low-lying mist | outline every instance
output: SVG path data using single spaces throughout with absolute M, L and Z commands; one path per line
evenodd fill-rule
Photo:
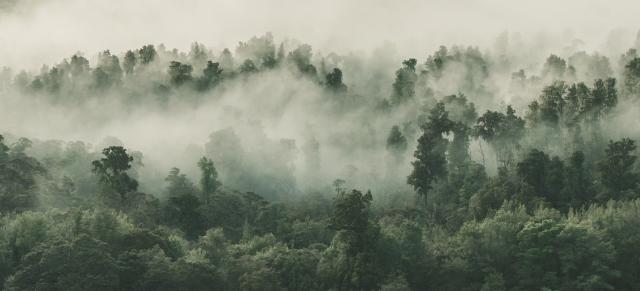
M 599 52 L 581 51 L 585 45 L 569 39 L 554 46 L 565 48 L 557 53 L 559 61 L 527 46 L 519 34 L 502 33 L 491 47 L 443 46 L 425 55 L 402 55 L 389 44 L 370 51 L 339 54 L 329 51 L 318 51 L 302 42 L 289 39 L 277 41 L 270 33 L 241 42 L 234 50 L 217 51 L 195 42 L 189 51 L 170 50 L 161 45 L 119 52 L 104 51 L 89 60 L 79 52 L 57 64 L 46 65 L 39 71 L 4 70 L 0 123 L 9 141 L 26 136 L 36 144 L 58 139 L 60 151 L 68 146 L 67 142 L 83 141 L 97 154 L 105 146 L 118 144 L 141 154 L 141 166 L 137 170 L 143 191 L 162 196 L 165 175 L 175 166 L 197 181 L 197 162 L 203 155 L 213 159 L 225 186 L 235 190 L 255 192 L 272 199 L 280 199 L 315 191 L 330 192 L 332 180 L 343 179 L 350 188 L 372 189 L 377 196 L 403 189 L 410 192 L 406 182 L 421 126 L 434 103 L 454 94 L 465 98 L 461 110 L 450 103 L 447 108 L 454 117 L 468 105 L 479 116 L 487 110 L 503 111 L 510 104 L 523 117 L 529 110 L 529 104 L 540 95 L 543 88 L 557 80 L 592 84 L 595 79 L 624 75 L 623 49 Z M 501 156 L 481 139 L 473 139 L 470 146 L 471 160 L 485 165 L 487 172 L 495 175 Z M 630 121 L 637 107 L 630 101 L 615 110 L 609 137 L 639 136 L 632 128 L 616 126 Z M 393 126 L 398 126 L 408 145 L 399 153 L 389 149 L 388 139 Z M 545 145 L 551 152 L 562 154 L 562 144 Z M 30 151 L 36 157 L 47 157 L 34 146 Z M 401 63 L 416 56 L 416 64 Z M 154 52 L 145 61 L 146 48 Z

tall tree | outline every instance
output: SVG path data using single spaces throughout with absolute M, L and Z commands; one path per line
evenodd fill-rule
M 170 77 L 171 83 L 176 86 L 180 86 L 190 81 L 194 78 L 192 77 L 193 67 L 188 64 L 184 64 L 173 60 L 170 64 L 168 72 Z
M 640 176 L 633 168 L 637 158 L 634 154 L 636 147 L 634 140 L 628 138 L 624 138 L 618 141 L 610 141 L 608 147 L 605 151 L 606 155 L 605 159 L 601 160 L 598 165 L 603 184 L 611 191 L 612 198 L 624 198 L 626 193 L 622 193 L 631 190 L 636 190 Z
M 81 55 L 76 54 L 71 57 L 70 66 L 70 73 L 73 78 L 76 78 L 88 72 L 90 68 L 89 67 L 89 61 Z
M 572 154 L 566 163 L 566 167 L 564 187 L 562 196 L 566 199 L 565 209 L 570 207 L 577 209 L 586 205 L 593 199 L 592 178 L 585 166 L 585 155 L 580 150 Z
M 415 94 L 415 85 L 417 80 L 416 69 L 417 60 L 412 58 L 402 62 L 402 67 L 396 71 L 396 78 L 392 86 L 392 91 L 391 100 L 392 104 L 400 104 L 405 102 L 413 98 Z
M 432 184 L 447 175 L 447 164 L 446 153 L 448 142 L 442 135 L 451 131 L 452 123 L 448 118 L 448 114 L 445 109 L 444 104 L 439 102 L 430 112 L 427 123 L 422 126 L 423 134 L 418 140 L 418 145 L 413 157 L 417 159 L 412 162 L 413 170 L 406 180 L 423 198 L 426 206 L 428 192 L 432 189 Z
M 394 125 L 391 130 L 387 138 L 386 148 L 394 157 L 397 161 L 401 161 L 403 156 L 407 149 L 408 145 L 406 137 L 402 133 L 397 125 Z
M 551 54 L 547 59 L 544 65 L 543 72 L 543 76 L 547 76 L 553 79 L 562 79 L 567 69 L 567 65 L 565 60 L 557 56 L 558 55 Z
M 343 75 L 341 70 L 338 68 L 334 68 L 333 71 L 326 75 L 326 85 L 328 89 L 336 93 L 342 93 L 346 91 L 347 90 L 347 86 L 343 83 L 342 79 Z
M 138 182 L 127 173 L 133 161 L 133 157 L 128 154 L 126 149 L 120 146 L 110 146 L 102 150 L 104 157 L 98 160 L 92 161 L 93 173 L 98 177 L 99 181 L 103 188 L 103 194 L 107 200 L 107 203 L 114 203 L 119 207 L 124 207 L 131 193 L 137 191 L 138 186 Z
M 157 52 L 154 46 L 152 45 L 146 45 L 141 48 L 138 52 L 140 56 L 140 63 L 145 65 L 150 63 L 154 61 L 155 60 L 157 56 Z
M 254 73 L 258 71 L 258 69 L 255 65 L 253 61 L 250 59 L 246 59 L 242 64 L 239 69 L 241 73 Z
M 525 129 L 525 121 L 520 117 L 515 114 L 515 110 L 508 105 L 506 114 L 495 111 L 488 111 L 480 117 L 478 119 L 474 128 L 474 135 L 480 137 L 492 146 L 496 153 L 497 158 L 502 167 L 510 167 L 514 159 L 515 152 L 519 147 L 519 143 L 524 135 Z
M 315 77 L 317 72 L 316 68 L 311 62 L 311 58 L 313 55 L 311 46 L 307 44 L 302 44 L 288 54 L 288 61 L 295 65 L 300 73 L 304 75 Z
M 210 197 L 222 184 L 222 183 L 218 181 L 218 173 L 216 169 L 212 160 L 205 157 L 203 157 L 199 160 L 198 165 L 201 171 L 201 177 L 200 182 L 201 190 L 203 194 L 204 201 L 207 202 L 209 201 Z
M 181 174 L 179 169 L 173 168 L 165 179 L 168 183 L 167 190 L 169 197 L 163 210 L 164 217 L 170 225 L 175 226 L 184 231 L 186 236 L 191 239 L 196 238 L 204 232 L 205 228 L 205 223 L 203 215 L 199 211 L 199 207 L 201 206 L 201 202 L 196 195 L 197 192 L 195 187 L 191 181 L 189 181 L 185 174 Z
M 637 95 L 640 91 L 640 57 L 635 57 L 625 64 L 624 69 L 624 90 L 627 95 Z
M 43 165 L 36 159 L 25 154 L 24 150 L 32 145 L 30 140 L 23 138 L 9 148 L 4 142 L 4 137 L 0 134 L 0 212 L 24 211 L 36 206 L 38 199 L 37 192 L 38 188 L 37 177 L 44 176 L 47 172 Z
M 219 63 L 210 61 L 208 61 L 203 73 L 202 77 L 198 81 L 198 89 L 202 91 L 208 90 L 210 88 L 214 87 L 222 81 L 222 77 L 223 69 L 221 69 Z
M 165 180 L 168 184 L 166 189 L 169 196 L 179 196 L 187 194 L 195 194 L 197 191 L 195 185 L 190 181 L 186 175 L 180 172 L 180 169 L 176 168 L 172 168 L 169 173 Z
M 133 74 L 134 69 L 137 63 L 137 58 L 136 54 L 132 51 L 128 50 L 125 54 L 123 62 L 123 66 L 125 73 L 127 76 Z

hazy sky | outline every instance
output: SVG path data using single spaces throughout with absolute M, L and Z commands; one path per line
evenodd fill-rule
M 108 49 L 118 52 L 148 43 L 164 43 L 170 48 L 187 49 L 190 43 L 197 40 L 213 47 L 235 46 L 238 41 L 271 31 L 277 39 L 288 37 L 310 43 L 317 49 L 339 51 L 368 49 L 389 41 L 395 44 L 401 53 L 426 55 L 437 44 L 460 44 L 489 45 L 501 31 L 519 32 L 531 37 L 543 32 L 559 36 L 571 35 L 601 45 L 610 38 L 609 33 L 632 35 L 638 28 L 637 16 L 640 9 L 640 1 L 550 0 L 525 1 L 505 0 L 425 0 L 421 1 L 343 0 L 302 1 L 298 0 L 180 0 L 111 0 L 107 1 L 83 0 L 0 0 L 0 65 L 35 68 L 44 63 L 57 62 L 79 50 L 91 56 L 101 50 Z

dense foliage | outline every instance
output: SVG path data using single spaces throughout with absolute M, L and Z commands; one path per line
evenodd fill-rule
M 299 149 L 295 139 L 268 140 L 256 131 L 248 139 L 231 128 L 214 131 L 207 142 L 186 162 L 165 156 L 172 163 L 188 166 L 149 170 L 143 153 L 112 140 L 95 146 L 86 143 L 20 138 L 9 133 L 0 136 L 0 279 L 4 290 L 546 290 L 640 290 L 640 166 L 637 162 L 636 136 L 612 129 L 624 125 L 623 111 L 635 108 L 640 86 L 640 58 L 633 49 L 621 57 L 622 66 L 612 69 L 606 57 L 577 52 L 566 59 L 553 54 L 544 61 L 539 76 L 527 77 L 523 69 L 512 73 L 509 88 L 524 94 L 536 89 L 525 107 L 496 102 L 489 81 L 504 65 L 475 48 L 441 47 L 423 63 L 411 57 L 390 70 L 387 95 L 377 97 L 361 84 L 379 83 L 379 76 L 349 83 L 350 74 L 364 71 L 360 62 L 333 54 L 316 60 L 309 45 L 275 44 L 271 34 L 241 42 L 234 56 L 227 48 L 218 55 L 196 42 L 188 54 L 150 45 L 118 55 L 103 51 L 94 67 L 80 53 L 37 74 L 18 73 L 1 92 L 65 108 L 105 98 L 119 99 L 126 109 L 148 106 L 171 115 L 170 107 L 180 104 L 196 107 L 268 74 L 284 74 L 315 89 L 317 112 L 342 121 L 344 128 L 328 138 L 314 135 L 311 126 Z M 374 160 L 359 168 L 350 164 L 346 171 L 325 165 L 320 151 L 326 146 L 347 156 Z M 302 154 L 303 167 L 295 168 L 296 154 Z

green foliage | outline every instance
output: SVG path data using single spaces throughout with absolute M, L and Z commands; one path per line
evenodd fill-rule
M 131 166 L 133 159 L 123 147 L 117 146 L 106 147 L 102 152 L 104 157 L 99 160 L 92 161 L 93 172 L 98 178 L 103 188 L 103 192 L 107 203 L 114 203 L 123 208 L 130 197 L 129 193 L 136 191 L 138 187 L 138 182 L 127 173 Z
M 607 149 L 605 151 L 607 157 L 598 163 L 600 174 L 602 178 L 602 184 L 611 191 L 610 198 L 627 198 L 630 196 L 635 198 L 638 180 L 639 178 L 638 174 L 633 167 L 637 158 L 634 154 L 636 147 L 634 140 L 626 138 L 618 141 L 610 141 Z
M 116 290 L 119 283 L 116 262 L 108 253 L 106 244 L 86 236 L 81 236 L 71 242 L 61 241 L 53 241 L 39 246 L 26 255 L 14 275 L 6 282 L 7 290 L 32 290 L 36 289 L 49 290 Z
M 129 50 L 125 53 L 124 61 L 123 59 L 123 64 L 124 72 L 128 75 L 134 74 L 133 73 L 134 69 L 137 64 L 138 59 L 136 55 L 133 51 Z
M 249 60 L 255 70 L 257 70 L 256 65 L 267 68 L 273 68 L 276 64 L 277 61 L 276 56 L 276 50 L 272 35 L 268 33 L 260 37 L 253 37 L 246 42 L 240 42 L 236 50 L 237 54 L 242 58 Z
M 455 46 L 449 49 L 445 46 L 440 46 L 438 50 L 428 57 L 425 63 L 425 70 L 422 76 L 437 83 L 442 80 L 442 84 L 432 84 L 436 86 L 435 90 L 450 90 L 447 82 L 455 82 L 455 90 L 465 94 L 471 94 L 486 95 L 485 81 L 489 78 L 490 72 L 490 61 L 482 54 L 478 48 L 468 47 L 467 48 Z M 442 95 L 451 93 L 451 91 L 442 91 Z M 439 89 L 437 85 L 444 87 Z
M 442 178 L 446 177 L 447 171 L 446 167 L 447 163 L 445 153 L 449 142 L 443 138 L 443 134 L 448 133 L 451 128 L 451 122 L 448 118 L 448 114 L 445 110 L 443 103 L 438 103 L 430 112 L 427 123 L 422 126 L 423 134 L 418 140 L 418 146 L 414 154 L 416 160 L 412 162 L 413 170 L 407 179 L 408 183 L 413 186 L 416 191 L 426 199 L 428 191 L 432 188 L 432 184 Z
M 334 68 L 331 72 L 327 74 L 325 78 L 326 80 L 326 85 L 328 89 L 336 93 L 343 93 L 347 91 L 347 86 L 343 83 L 342 78 L 343 80 L 343 75 L 341 70 L 337 68 Z
M 509 167 L 513 164 L 514 156 L 517 150 L 520 146 L 520 140 L 524 137 L 525 125 L 525 121 L 520 117 L 515 114 L 515 110 L 511 106 L 507 106 L 506 115 L 500 112 L 487 110 L 487 112 L 478 118 L 474 130 L 474 135 L 480 137 L 492 146 L 497 156 L 503 167 Z
M 76 78 L 81 76 L 89 71 L 89 61 L 81 55 L 76 54 L 71 57 L 70 62 L 70 73 L 72 77 Z
M 156 169 L 162 162 L 151 158 L 143 169 L 142 154 L 114 145 L 98 151 L 84 142 L 42 141 L 0 135 L 0 274 L 3 290 L 525 290 L 640 290 L 640 202 L 638 198 L 638 169 L 633 131 L 619 125 L 632 115 L 640 77 L 637 51 L 631 50 L 621 57 L 621 71 L 613 71 L 606 56 L 576 52 L 566 60 L 551 54 L 540 76 L 518 69 L 506 50 L 499 56 L 471 47 L 441 47 L 423 63 L 408 58 L 392 75 L 383 51 L 374 52 L 369 61 L 356 53 L 313 56 L 311 45 L 288 46 L 291 42 L 276 44 L 269 33 L 238 44 L 234 57 L 228 48 L 216 54 L 197 42 L 188 53 L 149 45 L 117 55 L 103 50 L 93 65 L 80 53 L 36 73 L 19 73 L 11 83 L 12 72 L 1 69 L 0 93 L 10 97 L 19 93 L 29 102 L 45 100 L 56 109 L 78 103 L 106 105 L 93 95 L 127 106 L 116 117 L 126 117 L 140 106 L 167 114 L 198 108 L 219 110 L 236 121 L 229 128 L 213 132 L 203 148 L 190 147 L 184 159 L 175 151 L 177 169 Z M 292 136 L 271 140 L 273 133 L 261 127 L 291 121 L 285 111 L 310 109 L 317 115 L 307 115 L 301 133 L 294 123 Z M 255 82 L 261 86 L 247 94 L 224 95 L 227 90 L 241 90 Z M 273 90 L 279 98 L 242 99 Z M 509 93 L 495 81 L 511 74 Z M 413 162 L 406 161 L 407 147 L 416 145 Z M 375 193 L 350 190 L 354 185 L 370 187 Z M 515 111 L 532 100 L 524 118 Z M 484 159 L 485 143 L 497 159 Z M 500 102 L 507 92 L 514 106 Z M 351 77 L 349 88 L 343 82 L 344 73 Z M 300 81 L 292 88 L 281 81 Z M 93 122 L 101 122 L 110 116 L 99 116 Z M 479 117 L 476 106 L 486 112 Z M 622 76 L 621 85 L 612 76 Z
M 170 64 L 168 71 L 171 83 L 176 86 L 180 86 L 188 82 L 192 81 L 193 77 L 191 75 L 193 68 L 190 64 L 183 64 L 173 60 Z
M 246 59 L 240 67 L 240 72 L 243 73 L 247 74 L 250 73 L 254 73 L 258 71 L 254 63 L 251 59 Z
M 203 196 L 205 201 L 208 201 L 208 197 L 214 193 L 222 184 L 222 183 L 218 181 L 218 174 L 216 169 L 212 160 L 202 156 L 198 163 L 201 173 L 200 185 Z
M 545 288 L 560 290 L 611 290 L 615 288 L 611 285 L 612 280 L 619 276 L 619 272 L 615 270 L 614 259 L 615 250 L 604 234 L 586 226 L 576 224 L 559 222 L 549 219 L 528 222 L 518 234 L 518 265 L 517 270 L 520 280 L 519 285 L 524 289 L 541 289 Z
M 208 61 L 203 73 L 202 77 L 198 81 L 198 86 L 199 90 L 204 91 L 208 89 L 213 88 L 219 84 L 222 80 L 223 76 L 222 75 L 223 71 L 220 67 L 219 63 L 215 63 L 211 61 Z
M 10 147 L 4 143 L 4 137 L 0 134 L 0 212 L 4 213 L 16 211 L 23 211 L 35 207 L 38 201 L 36 194 L 38 189 L 37 178 L 46 174 L 46 170 L 39 161 L 32 157 L 27 156 L 23 151 L 32 145 L 28 139 L 22 139 Z
M 302 75 L 310 76 L 315 77 L 317 72 L 316 67 L 311 63 L 312 51 L 311 45 L 304 44 L 299 46 L 294 50 L 289 53 L 286 59 L 295 66 Z
M 137 51 L 140 57 L 140 63 L 144 65 L 149 64 L 154 61 L 157 56 L 157 52 L 154 46 L 152 45 L 146 45 Z
M 565 60 L 557 56 L 558 55 L 551 54 L 547 59 L 544 65 L 543 76 L 548 76 L 554 79 L 559 79 L 563 78 L 565 73 L 567 69 L 567 65 Z
M 403 67 L 396 71 L 396 78 L 393 84 L 393 89 L 391 97 L 391 103 L 395 105 L 404 103 L 414 97 L 415 91 L 415 84 L 417 80 L 416 69 L 417 59 L 409 59 L 402 62 Z
M 335 212 L 331 218 L 329 226 L 337 232 L 330 245 L 323 254 L 318 266 L 318 271 L 323 279 L 322 285 L 326 288 L 332 288 L 338 290 L 373 290 L 378 288 L 382 282 L 384 272 L 383 259 L 379 254 L 381 250 L 380 239 L 380 228 L 369 221 L 369 206 L 372 200 L 371 192 L 364 194 L 356 189 L 351 191 L 339 193 L 334 202 Z
M 106 50 L 99 55 L 99 59 L 98 66 L 94 69 L 93 74 L 94 84 L 94 88 L 103 90 L 111 87 L 120 83 L 122 78 L 122 74 L 123 74 L 118 57 L 111 54 L 109 50 Z
M 349 193 L 340 193 L 335 200 L 335 212 L 330 221 L 330 227 L 337 231 L 343 230 L 355 233 L 356 234 L 361 234 L 365 232 L 368 226 L 368 208 L 372 200 L 372 196 L 370 191 L 363 195 L 361 191 L 353 190 Z
M 637 95 L 640 90 L 640 58 L 636 57 L 625 64 L 624 77 L 624 88 L 627 94 L 633 95 Z
M 526 183 L 533 188 L 535 194 L 544 197 L 550 202 L 556 202 L 557 197 L 557 193 L 553 193 L 563 188 L 563 184 L 555 185 L 550 181 L 555 178 L 560 178 L 559 182 L 562 183 L 563 165 L 561 161 L 554 159 L 553 164 L 551 160 L 544 152 L 535 149 L 530 151 L 522 161 L 517 164 L 517 173 L 524 181 Z

